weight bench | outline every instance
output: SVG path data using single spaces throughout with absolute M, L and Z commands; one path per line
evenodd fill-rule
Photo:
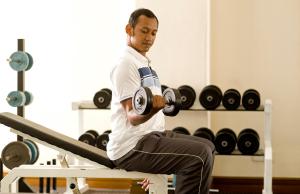
M 168 190 L 168 181 L 166 175 L 153 174 L 137 172 L 133 171 L 129 172 L 121 169 L 116 169 L 113 163 L 108 158 L 105 151 L 77 140 L 33 122 L 17 115 L 6 112 L 4 113 L 0 113 L 0 123 L 11 128 L 11 131 L 16 134 L 56 150 L 60 152 L 60 156 L 63 156 L 62 160 L 65 159 L 64 156 L 69 155 L 91 164 L 90 166 L 86 165 L 78 166 L 65 166 L 62 162 L 62 167 L 58 166 L 52 166 L 22 165 L 11 170 L 1 181 L 1 192 L 6 193 L 18 192 L 17 187 L 13 184 L 17 184 L 17 179 L 24 177 L 62 177 L 67 178 L 67 187 L 70 187 L 73 193 L 81 193 L 76 178 L 124 178 L 139 179 L 148 178 L 152 184 L 150 184 L 149 193 L 152 194 L 167 194 Z

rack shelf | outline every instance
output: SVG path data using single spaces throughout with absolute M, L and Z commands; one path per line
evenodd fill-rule
M 240 106 L 235 110 L 227 110 L 224 106 L 220 105 L 219 107 L 214 110 L 208 110 L 204 108 L 193 108 L 186 110 L 181 110 L 184 111 L 225 111 L 240 112 L 238 111 L 245 112 L 262 112 L 264 111 L 264 107 L 263 105 L 259 106 L 257 110 L 247 110 L 242 107 L 244 106 Z M 77 102 L 73 102 L 72 105 L 72 110 L 77 110 L 82 109 L 80 110 L 89 109 L 93 109 L 106 110 L 110 110 L 110 108 L 98 109 L 100 108 L 96 107 L 92 101 L 81 101 Z

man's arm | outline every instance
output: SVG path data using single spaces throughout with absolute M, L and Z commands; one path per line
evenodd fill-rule
M 159 95 L 154 95 L 153 98 L 153 103 L 152 108 L 149 114 L 145 115 L 139 115 L 135 113 L 132 107 L 132 98 L 127 99 L 121 102 L 122 105 L 126 112 L 127 116 L 128 119 L 131 124 L 135 126 L 143 123 L 147 121 L 148 120 L 159 111 L 165 107 L 165 101 L 163 97 Z

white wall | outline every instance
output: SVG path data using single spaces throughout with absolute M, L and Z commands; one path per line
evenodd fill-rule
M 274 177 L 300 177 L 300 145 L 299 141 L 300 133 L 299 120 L 299 103 L 300 92 L 299 88 L 300 78 L 300 60 L 299 56 L 300 46 L 300 1 L 296 0 L 247 0 L 243 1 L 237 0 L 222 1 L 212 0 L 212 26 L 211 35 L 212 39 L 211 46 L 211 80 L 225 89 L 232 87 L 239 89 L 241 92 L 250 87 L 256 88 L 260 91 L 263 102 L 266 98 L 270 98 L 273 102 L 272 138 L 273 148 L 273 167 Z M 224 157 L 216 160 L 215 169 L 215 174 L 226 176 L 263 176 L 263 162 L 256 162 L 250 157 Z M 244 127 L 248 126 L 257 129 L 263 139 L 263 115 L 260 113 L 243 113 L 221 114 L 212 115 L 212 125 L 216 130 L 224 126 L 228 126 L 234 128 L 237 133 Z

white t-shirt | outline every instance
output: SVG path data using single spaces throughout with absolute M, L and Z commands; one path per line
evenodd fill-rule
M 127 118 L 125 110 L 120 102 L 129 98 L 132 98 L 135 91 L 142 86 L 149 87 L 154 95 L 161 95 L 161 86 L 157 74 L 149 65 L 150 61 L 131 47 L 127 46 L 125 50 L 124 54 L 120 59 L 117 65 L 113 69 L 110 76 L 112 87 L 112 91 L 111 112 L 112 110 L 111 123 L 112 131 L 109 135 L 109 141 L 107 147 L 107 155 L 112 161 L 120 158 L 134 148 L 137 143 L 144 135 L 154 131 L 164 131 L 165 125 L 164 114 L 160 111 L 150 119 L 144 123 L 136 126 L 131 125 Z

